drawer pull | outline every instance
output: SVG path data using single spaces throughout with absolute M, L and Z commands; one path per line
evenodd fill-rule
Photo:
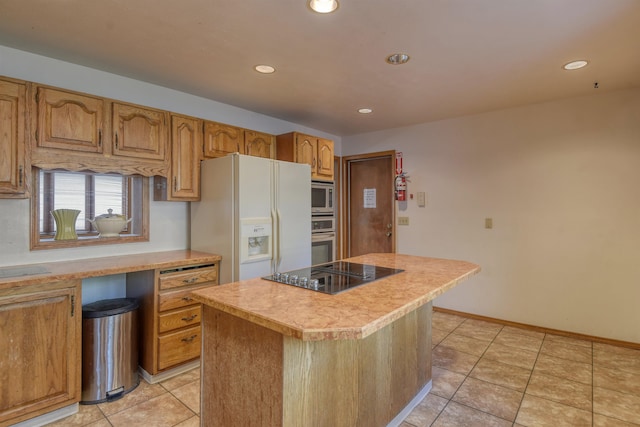
M 182 300 L 186 302 L 190 302 L 193 301 L 193 298 L 192 298 L 188 296 L 184 296 L 183 298 L 182 296 Z
M 189 343 L 193 342 L 193 341 L 197 336 L 198 335 L 193 335 L 187 338 L 182 338 L 181 341 L 184 342 Z
M 198 316 L 194 314 L 195 315 L 192 315 L 187 317 L 183 317 L 182 320 L 186 322 L 189 322 L 193 320 Z
M 196 282 L 198 279 L 198 277 L 191 277 L 193 278 L 185 279 L 184 278 L 183 283 L 187 284 L 191 284 Z

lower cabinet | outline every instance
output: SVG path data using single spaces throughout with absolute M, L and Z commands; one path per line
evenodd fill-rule
M 81 281 L 63 281 L 41 285 L 36 285 L 0 290 L 0 405 L 0 426 L 7 426 L 79 402 L 81 393 L 81 345 L 82 311 L 80 301 Z
M 141 317 L 139 323 L 142 330 L 138 333 L 141 340 L 139 344 L 140 366 L 149 376 L 157 375 L 199 358 L 201 350 L 201 304 L 195 301 L 190 295 L 193 290 L 218 284 L 219 264 L 186 265 L 170 269 L 161 269 L 131 273 L 127 274 L 127 296 L 139 298 L 140 306 L 139 313 Z

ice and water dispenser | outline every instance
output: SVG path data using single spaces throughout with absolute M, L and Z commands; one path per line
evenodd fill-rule
M 253 262 L 272 259 L 272 247 L 273 233 L 272 220 L 268 217 L 262 218 L 242 218 L 240 221 L 240 263 Z

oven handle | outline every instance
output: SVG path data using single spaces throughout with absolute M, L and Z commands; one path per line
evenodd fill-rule
M 312 236 L 312 242 L 315 241 L 322 241 L 331 239 L 335 239 L 336 236 L 334 232 L 322 232 L 318 233 L 313 233 Z

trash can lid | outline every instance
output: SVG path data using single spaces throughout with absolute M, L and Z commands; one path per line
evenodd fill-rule
M 97 318 L 117 315 L 132 311 L 138 308 L 140 306 L 136 298 L 119 298 L 117 299 L 112 299 L 102 300 L 87 304 L 82 306 L 82 310 L 83 318 Z

